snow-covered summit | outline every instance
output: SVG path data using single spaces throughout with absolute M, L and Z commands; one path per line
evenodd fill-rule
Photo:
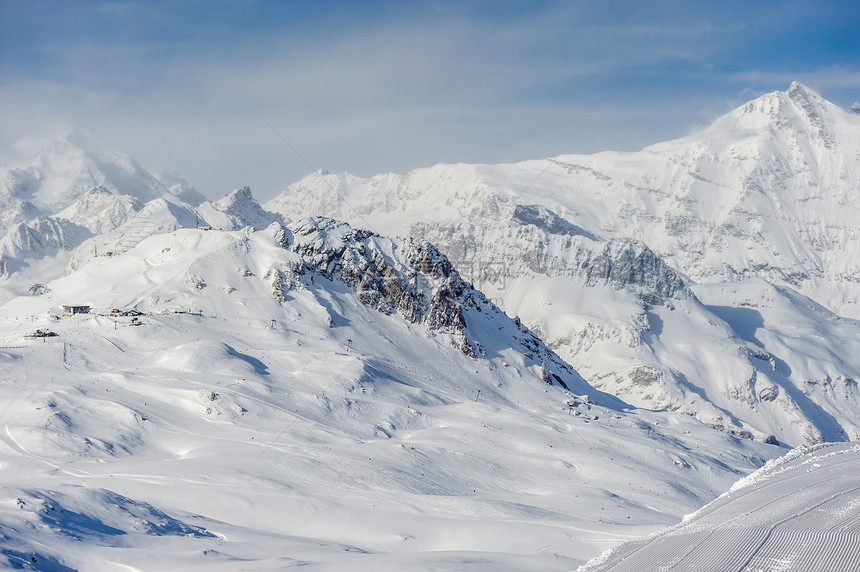
M 283 222 L 281 215 L 265 211 L 252 195 L 250 187 L 246 186 L 234 190 L 223 198 L 212 202 L 204 202 L 197 207 L 197 211 L 206 224 L 212 227 L 227 230 L 237 230 L 246 226 L 253 226 L 257 228 L 264 228 L 276 221 Z
M 194 207 L 205 198 L 179 178 L 167 175 L 156 175 L 144 169 L 132 157 L 111 149 L 95 134 L 79 129 L 66 134 L 47 139 L 26 141 L 18 145 L 32 157 L 22 164 L 11 164 L 4 167 L 3 184 L 0 193 L 9 201 L 29 202 L 43 214 L 52 215 L 69 207 L 94 189 L 118 196 L 129 196 L 142 204 L 161 197 L 186 203 Z

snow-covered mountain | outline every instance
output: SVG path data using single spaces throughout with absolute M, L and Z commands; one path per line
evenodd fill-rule
M 0 556 L 10 568 L 81 569 L 115 566 L 165 570 L 305 567 L 309 569 L 401 569 L 549 570 L 576 567 L 608 546 L 673 524 L 783 449 L 730 436 L 677 413 L 638 410 L 590 386 L 538 338 L 464 281 L 446 258 L 427 242 L 384 238 L 331 219 L 313 218 L 230 231 L 184 228 L 152 234 L 123 252 L 90 258 L 38 294 L 16 298 L 1 306 L 0 386 L 6 397 L 0 405 Z M 93 313 L 52 320 L 49 316 L 66 304 L 91 304 Z M 25 338 L 36 330 L 57 332 L 57 337 Z
M 586 156 L 571 155 L 511 165 L 440 165 L 403 175 L 382 175 L 364 180 L 346 175 L 315 174 L 292 186 L 266 206 L 270 209 L 335 213 L 347 218 L 365 218 L 381 230 L 408 229 L 421 222 L 439 226 L 462 221 L 481 227 L 513 219 L 517 207 L 540 204 L 576 226 L 601 238 L 627 237 L 643 241 L 669 263 L 697 282 L 709 283 L 753 276 L 796 288 L 838 314 L 860 318 L 860 264 L 855 255 L 859 239 L 854 229 L 860 207 L 860 118 L 831 104 L 796 82 L 787 91 L 767 94 L 718 119 L 708 128 L 684 138 L 651 146 L 637 153 L 603 153 Z
M 206 200 L 185 181 L 173 175 L 152 173 L 144 169 L 131 157 L 108 148 L 96 135 L 81 129 L 46 140 L 28 140 L 20 143 L 21 151 L 30 155 L 26 161 L 4 161 L 0 166 L 0 299 L 7 299 L 11 294 L 24 292 L 33 282 L 43 282 L 58 275 L 68 261 L 71 251 L 89 238 L 114 231 L 136 216 L 152 201 L 162 200 L 181 208 L 192 208 Z
M 133 158 L 111 149 L 93 133 L 79 129 L 70 133 L 44 140 L 25 141 L 18 144 L 32 157 L 22 164 L 5 164 L 0 167 L 0 202 L 3 214 L 0 231 L 4 231 L 14 224 L 28 221 L 38 215 L 65 218 L 96 233 L 108 231 L 122 223 L 143 204 L 157 198 L 166 198 L 194 206 L 206 199 L 179 177 L 166 174 L 154 174 L 142 168 Z
M 386 234 L 416 237 L 436 244 L 466 276 L 511 315 L 517 315 L 592 383 L 636 405 L 682 411 L 734 433 L 793 444 L 858 437 L 860 413 L 856 384 L 860 371 L 856 350 L 860 332 L 856 319 L 860 314 L 860 248 L 854 222 L 860 218 L 860 117 L 836 107 L 796 82 L 786 91 L 767 94 L 731 112 L 700 132 L 633 153 L 603 153 L 505 165 L 439 165 L 402 175 L 381 175 L 367 179 L 319 172 L 291 186 L 265 207 L 294 217 L 325 213 Z M 762 326 L 777 334 L 762 341 L 756 334 Z M 778 313 L 770 305 L 778 297 Z
M 182 228 L 209 227 L 230 230 L 251 226 L 263 228 L 276 221 L 283 221 L 281 215 L 265 211 L 253 197 L 248 187 L 237 189 L 218 201 L 210 202 L 177 176 L 147 172 L 132 157 L 109 149 L 95 134 L 81 130 L 50 139 L 24 142 L 21 147 L 29 150 L 33 157 L 20 164 L 7 164 L 0 168 L 0 200 L 6 207 L 0 230 L 0 278 L 0 300 L 25 292 L 35 283 L 42 283 L 59 276 L 69 268 L 74 270 L 93 257 L 114 255 L 128 250 L 149 236 Z
M 196 210 L 199 216 L 211 227 L 226 230 L 237 230 L 249 226 L 264 228 L 275 222 L 283 222 L 281 215 L 264 210 L 252 195 L 250 187 L 236 189 L 223 198 L 213 202 L 203 202 Z

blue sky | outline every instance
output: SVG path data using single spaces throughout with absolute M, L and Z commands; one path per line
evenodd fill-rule
M 113 146 L 136 157 L 145 167 L 177 171 L 213 199 L 247 183 L 262 201 L 317 168 L 366 176 L 382 172 L 402 172 L 440 162 L 506 162 L 557 155 L 564 151 L 635 150 L 655 142 L 685 135 L 748 100 L 798 80 L 845 108 L 860 98 L 860 1 L 633 2 L 379 1 L 291 1 L 56 2 L 0 0 L 0 146 L 7 148 L 20 137 L 42 136 L 77 124 L 93 130 Z

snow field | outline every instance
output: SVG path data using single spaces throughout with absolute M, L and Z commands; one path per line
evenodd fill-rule
M 3 407 L 0 419 L 0 551 L 11 566 L 31 558 L 79 570 L 128 566 L 139 570 L 268 569 L 301 564 L 311 569 L 402 569 L 545 570 L 570 569 L 610 546 L 672 524 L 772 456 L 779 449 L 730 437 L 683 415 L 635 410 L 590 388 L 590 401 L 544 382 L 510 337 L 510 320 L 488 311 L 467 313 L 471 333 L 488 354 L 475 360 L 465 356 L 443 335 L 364 306 L 348 288 L 316 275 L 279 304 L 264 273 L 280 256 L 265 234 L 186 230 L 149 239 L 107 264 L 98 258 L 79 271 L 50 284 L 52 296 L 19 298 L 3 306 L 2 339 L 15 340 L 31 315 L 29 327 L 51 326 L 60 337 L 3 350 Z M 48 321 L 56 300 L 98 300 L 101 308 L 137 306 L 148 312 L 135 327 L 129 319 L 89 315 Z M 171 276 L 201 277 L 204 288 Z

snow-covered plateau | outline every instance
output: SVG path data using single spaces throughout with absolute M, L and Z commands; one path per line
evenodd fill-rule
M 635 153 L 605 153 L 504 165 L 446 165 L 367 179 L 316 172 L 261 207 L 246 186 L 210 202 L 177 175 L 153 174 L 84 131 L 24 146 L 30 160 L 0 163 L 0 567 L 41 570 L 272 570 L 299 566 L 311 570 L 652 570 L 855 570 L 847 549 L 857 537 L 856 446 L 860 431 L 860 286 L 856 221 L 860 219 L 860 119 L 795 83 L 787 91 L 768 94 L 728 114 L 703 131 Z

